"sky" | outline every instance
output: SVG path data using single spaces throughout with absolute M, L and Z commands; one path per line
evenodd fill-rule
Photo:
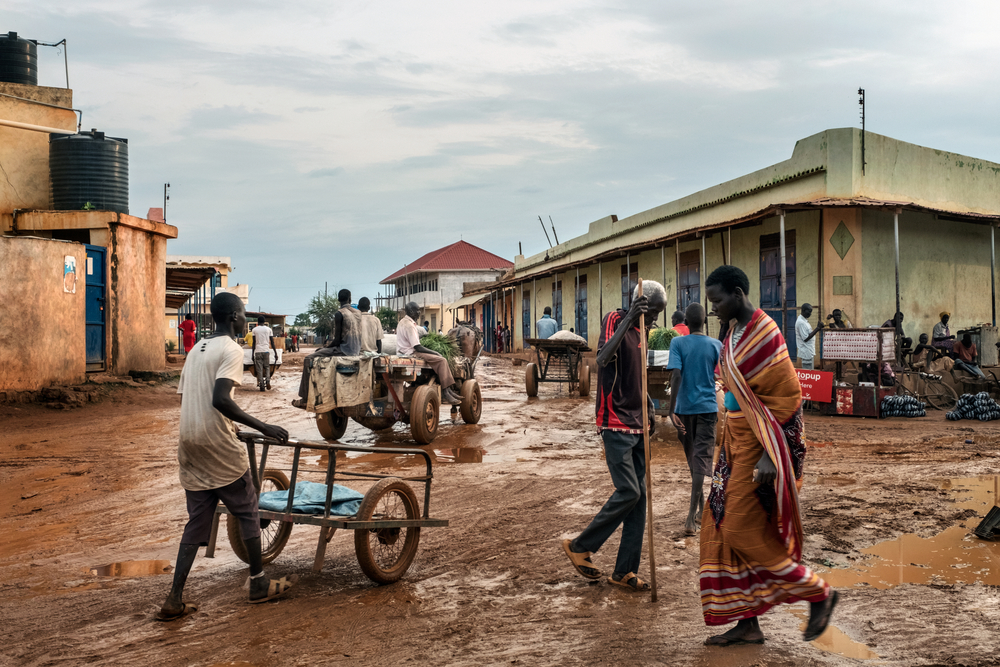
M 561 241 L 586 233 L 588 223 L 614 213 L 622 218 L 789 158 L 795 141 L 829 128 L 860 126 L 857 88 L 866 88 L 867 129 L 900 140 L 1000 162 L 1000 41 L 995 34 L 1000 5 L 990 2 L 865 1 L 763 2 L 450 2 L 316 1 L 6 0 L 0 14 L 0 32 L 48 42 L 68 40 L 69 82 L 84 125 L 130 140 L 130 212 L 140 216 L 163 203 L 163 183 L 171 182 L 167 221 L 180 230 L 167 253 L 232 257 L 231 282 L 251 285 L 250 309 L 296 315 L 319 290 L 348 287 L 356 299 L 386 291 L 378 282 L 423 254 L 462 239 L 513 261 L 520 246 L 528 256 L 548 247 L 536 216 L 551 217 Z M 39 47 L 40 85 L 65 86 L 62 50 Z

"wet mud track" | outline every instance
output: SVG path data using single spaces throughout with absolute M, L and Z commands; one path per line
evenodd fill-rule
M 667 425 L 660 423 L 653 453 L 655 535 L 660 601 L 576 576 L 558 543 L 582 529 L 612 491 L 599 439 L 592 426 L 593 400 L 575 398 L 563 387 L 543 383 L 538 400 L 524 397 L 522 368 L 491 359 L 479 367 L 485 403 L 480 425 L 452 424 L 445 407 L 439 437 L 426 448 L 435 461 L 431 514 L 451 520 L 449 528 L 423 530 L 416 561 L 400 583 L 377 587 L 359 571 L 350 535 L 338 533 L 330 543 L 323 572 L 311 571 L 318 529 L 297 525 L 284 551 L 267 570 L 272 577 L 297 573 L 301 583 L 281 602 L 249 606 L 242 585 L 247 573 L 222 534 L 215 559 L 199 558 L 188 582 L 186 599 L 199 604 L 199 612 L 175 624 L 151 620 L 168 589 L 177 544 L 186 516 L 175 463 L 179 398 L 170 385 L 117 390 L 102 402 L 68 412 L 33 406 L 0 406 L 0 523 L 0 615 L 6 640 L 0 647 L 0 664 L 21 665 L 394 665 L 398 664 L 505 665 L 639 664 L 744 666 L 809 665 L 991 665 L 1000 651 L 1000 545 L 969 538 L 968 531 L 993 504 L 1000 428 L 987 423 L 947 422 L 940 412 L 921 419 L 883 421 L 807 416 L 808 455 L 802 497 L 806 561 L 837 585 L 842 595 L 832 629 L 815 643 L 801 642 L 806 605 L 785 606 L 761 618 L 768 641 L 762 646 L 708 648 L 697 591 L 698 540 L 681 534 L 690 480 L 679 445 Z M 289 355 L 270 392 L 258 393 L 248 373 L 236 399 L 250 414 L 286 426 L 295 438 L 319 439 L 314 421 L 292 406 L 301 355 Z M 373 472 L 419 471 L 415 456 L 353 453 L 342 464 Z M 413 447 L 405 426 L 375 434 L 352 423 L 343 442 L 384 447 Z M 594 560 L 609 572 L 619 542 L 615 534 Z M 304 461 L 319 472 L 325 464 L 317 453 Z M 291 459 L 275 456 L 268 467 L 288 467 Z M 645 553 L 640 575 L 649 578 Z

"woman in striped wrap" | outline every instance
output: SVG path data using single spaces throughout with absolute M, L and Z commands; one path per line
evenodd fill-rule
M 723 442 L 713 476 L 712 489 L 703 514 L 699 576 L 705 622 L 712 626 L 738 622 L 735 628 L 705 641 L 713 646 L 764 642 L 757 618 L 776 604 L 810 601 L 811 611 L 804 639 L 811 642 L 826 629 L 838 594 L 801 562 L 803 535 L 797 500 L 805 451 L 801 405 L 801 390 L 781 332 L 772 319 L 748 301 L 749 280 L 743 271 L 733 266 L 721 266 L 706 279 L 706 295 L 719 319 L 731 322 L 724 344 L 719 368 L 728 392 L 726 398 L 728 413 Z

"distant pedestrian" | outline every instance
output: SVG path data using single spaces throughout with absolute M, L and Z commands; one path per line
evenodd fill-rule
M 178 464 L 180 482 L 185 491 L 188 516 L 177 555 L 171 590 L 155 618 L 160 621 L 172 621 L 197 611 L 197 605 L 183 602 L 183 590 L 199 548 L 208 544 L 217 505 L 221 500 L 231 513 L 230 520 L 238 522 L 250 564 L 249 602 L 258 603 L 282 596 L 289 590 L 297 577 L 267 580 L 263 572 L 259 517 L 256 491 L 251 475 L 246 447 L 235 435 L 233 421 L 243 424 L 283 443 L 287 442 L 288 434 L 284 428 L 262 422 L 245 413 L 232 399 L 233 389 L 243 381 L 243 351 L 234 339 L 246 327 L 246 315 L 241 299 L 226 291 L 212 298 L 211 311 L 216 327 L 213 334 L 204 338 L 187 360 L 182 371 L 177 392 L 183 396 L 179 424 Z
M 192 314 L 187 314 L 184 319 L 178 327 L 183 333 L 182 341 L 186 355 L 192 349 L 196 341 L 196 325 Z
M 806 303 L 801 306 L 800 314 L 797 318 L 795 326 L 795 337 L 797 353 L 801 369 L 815 369 L 815 363 L 815 337 L 818 331 L 824 327 L 824 323 L 820 322 L 814 330 L 808 320 L 813 311 L 811 304 Z
M 671 343 L 667 369 L 672 371 L 670 405 L 672 421 L 677 430 L 688 462 L 692 483 L 689 511 L 685 524 L 685 535 L 695 536 L 704 505 L 704 482 L 711 479 L 718 413 L 715 382 L 715 369 L 719 361 L 722 343 L 706 335 L 703 330 L 706 317 L 705 308 L 698 303 L 691 303 L 686 310 L 686 320 L 690 329 L 689 335 L 675 338 Z
M 277 361 L 277 353 L 272 330 L 266 325 L 264 316 L 259 316 L 257 320 L 258 324 L 251 332 L 254 341 L 253 346 L 253 358 L 257 384 L 261 392 L 271 388 L 270 381 L 271 357 L 272 350 Z
M 546 306 L 543 311 L 543 317 L 536 322 L 536 334 L 539 339 L 548 339 L 559 330 L 558 324 L 551 316 L 551 307 Z
M 646 500 L 644 430 L 648 427 L 651 435 L 656 424 L 652 402 L 642 382 L 643 368 L 646 362 L 641 353 L 641 338 L 663 310 L 666 298 L 663 286 L 651 281 L 643 281 L 643 297 L 636 293 L 627 312 L 621 309 L 607 314 L 603 320 L 597 355 L 598 364 L 596 422 L 604 444 L 605 460 L 615 487 L 614 492 L 591 522 L 577 538 L 563 540 L 562 547 L 574 567 L 584 578 L 597 579 L 602 576 L 590 558 L 621 525 L 622 535 L 614 571 L 608 582 L 635 591 L 647 591 L 651 586 L 638 577 L 645 528 Z M 642 423 L 643 402 L 648 404 L 648 424 Z
M 297 352 L 298 352 L 298 341 L 299 337 L 297 334 L 293 334 L 292 337 L 292 351 Z
M 688 335 L 690 331 L 688 326 L 685 323 L 685 312 L 678 310 L 671 315 L 672 329 L 678 332 L 682 336 Z

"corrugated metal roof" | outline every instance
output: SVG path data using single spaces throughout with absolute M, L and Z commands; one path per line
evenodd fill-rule
M 426 254 L 381 281 L 380 284 L 386 284 L 406 275 L 419 271 L 492 270 L 504 270 L 514 267 L 512 262 L 494 254 L 477 247 L 462 240 Z

